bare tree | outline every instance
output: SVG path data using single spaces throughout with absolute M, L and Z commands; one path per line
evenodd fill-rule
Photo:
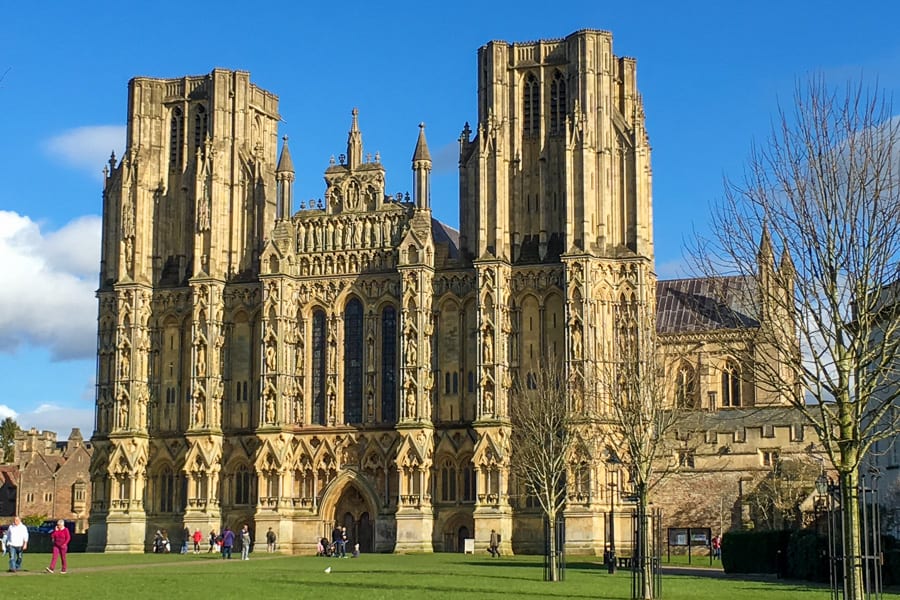
M 814 427 L 840 480 L 844 519 L 846 599 L 855 600 L 863 597 L 861 542 L 858 506 L 859 467 L 867 451 L 879 440 L 897 434 L 899 412 L 890 410 L 898 399 L 896 364 L 900 313 L 896 287 L 884 287 L 898 282 L 900 192 L 897 165 L 898 120 L 892 119 L 891 108 L 884 95 L 857 82 L 837 91 L 818 78 L 797 86 L 792 108 L 780 110 L 767 143 L 753 147 L 742 182 L 727 182 L 725 198 L 713 215 L 712 237 L 699 240 L 694 255 L 705 274 L 728 270 L 753 282 L 759 297 L 760 324 L 751 343 L 732 348 L 754 366 L 755 384 L 795 405 Z M 784 248 L 777 268 L 772 246 Z
M 802 525 L 801 504 L 815 491 L 815 481 L 820 472 L 820 466 L 802 459 L 775 460 L 771 469 L 766 475 L 747 496 L 746 500 L 751 508 L 751 517 L 756 525 L 769 529 L 780 529 L 786 527 L 798 527 Z
M 566 393 L 567 387 L 561 364 L 552 358 L 515 384 L 511 397 L 510 414 L 512 427 L 511 440 L 511 469 L 518 481 L 524 485 L 528 493 L 536 497 L 549 524 L 550 564 L 549 579 L 554 582 L 559 580 L 557 569 L 556 524 L 558 516 L 565 506 L 567 461 L 575 441 L 574 421 Z
M 675 433 L 687 414 L 687 407 L 667 402 L 666 378 L 664 372 L 666 361 L 657 338 L 654 294 L 644 303 L 624 303 L 618 307 L 616 332 L 613 337 L 610 359 L 601 370 L 601 393 L 606 396 L 607 432 L 610 448 L 623 454 L 617 457 L 627 468 L 638 513 L 638 533 L 636 541 L 635 558 L 641 570 L 641 598 L 653 598 L 651 547 L 648 512 L 652 490 L 670 474 L 693 459 L 692 450 Z

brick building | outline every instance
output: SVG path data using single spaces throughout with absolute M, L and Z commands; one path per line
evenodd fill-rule
M 86 530 L 90 504 L 89 468 L 92 450 L 90 442 L 85 442 L 79 429 L 74 427 L 67 441 L 57 441 L 57 433 L 48 431 L 39 431 L 34 428 L 17 433 L 15 440 L 14 466 L 17 473 L 3 473 L 3 484 L 0 488 L 0 508 L 7 514 L 8 507 L 3 491 L 9 478 L 17 489 L 12 493 L 18 504 L 9 514 L 17 513 L 22 516 L 44 515 L 48 518 L 74 520 L 77 532 Z

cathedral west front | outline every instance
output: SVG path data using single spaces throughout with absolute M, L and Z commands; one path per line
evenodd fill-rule
M 283 552 L 310 552 L 337 522 L 365 552 L 459 551 L 468 537 L 484 548 L 492 528 L 500 532 L 504 552 L 530 552 L 543 547 L 542 514 L 510 472 L 510 394 L 551 356 L 562 357 L 571 397 L 589 399 L 620 308 L 655 302 L 650 153 L 634 60 L 615 56 L 610 33 L 585 29 L 560 39 L 524 43 L 490 42 L 478 50 L 478 115 L 474 128 L 466 123 L 459 138 L 459 231 L 435 220 L 431 211 L 431 161 L 424 125 L 410 132 L 412 187 L 408 196 L 387 196 L 381 157 L 364 152 L 360 114 L 352 110 L 345 152 L 326 166 L 322 201 L 297 202 L 293 196 L 294 172 L 288 139 L 280 140 L 278 97 L 252 84 L 247 72 L 222 70 L 175 79 L 135 78 L 129 84 L 127 141 L 124 156 L 111 159 L 104 185 L 102 255 L 99 292 L 97 400 L 91 478 L 89 549 L 126 552 L 147 550 L 156 529 L 204 531 L 249 523 L 258 541 L 271 526 Z M 572 460 L 566 516 L 568 549 L 601 554 L 607 540 L 606 513 L 612 503 L 603 449 L 588 435 Z

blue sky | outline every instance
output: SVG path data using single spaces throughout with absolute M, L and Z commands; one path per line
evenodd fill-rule
M 289 135 L 297 176 L 296 199 L 321 198 L 328 157 L 344 152 L 351 108 L 359 107 L 365 152 L 379 152 L 387 170 L 387 191 L 411 189 L 410 162 L 420 122 L 424 122 L 434 163 L 432 204 L 437 218 L 457 226 L 456 141 L 465 122 L 476 122 L 476 50 L 489 40 L 523 41 L 558 38 L 585 27 L 612 31 L 615 54 L 636 57 L 652 147 L 657 270 L 662 278 L 681 275 L 683 240 L 706 227 L 709 204 L 722 196 L 723 176 L 739 177 L 752 140 L 763 141 L 778 102 L 788 104 L 796 81 L 814 72 L 834 83 L 861 77 L 895 93 L 900 89 L 900 5 L 885 1 L 625 2 L 429 2 L 253 3 L 168 1 L 122 3 L 53 1 L 7 3 L 0 29 L 0 269 L 0 417 L 13 414 L 24 427 L 54 430 L 64 439 L 73 426 L 91 435 L 94 394 L 96 305 L 102 167 L 111 150 L 122 151 L 127 82 L 132 76 L 174 77 L 206 73 L 216 67 L 248 70 L 254 83 L 280 96 L 281 133 Z

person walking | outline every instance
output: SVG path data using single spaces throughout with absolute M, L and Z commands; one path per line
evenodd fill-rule
M 71 539 L 71 535 L 63 520 L 58 520 L 55 528 L 50 535 L 52 547 L 52 557 L 49 566 L 45 569 L 50 573 L 54 573 L 58 557 L 61 562 L 61 574 L 67 574 L 67 549 Z
M 712 540 L 712 551 L 714 559 L 721 559 L 721 541 L 722 539 L 720 535 L 715 535 Z
M 267 550 L 270 553 L 275 552 L 276 539 L 276 535 L 270 526 L 266 534 Z
M 203 536 L 199 528 L 196 528 L 193 536 L 194 554 L 199 554 L 201 550 L 201 545 Z
M 189 546 L 189 541 L 191 537 L 190 531 L 188 527 L 184 527 L 182 534 L 182 541 L 180 553 L 183 554 L 187 554 Z
M 222 559 L 231 559 L 232 549 L 234 543 L 235 535 L 233 531 L 228 527 L 226 526 L 222 535 Z
M 500 539 L 500 535 L 493 528 L 491 531 L 489 543 L 489 550 L 490 554 L 494 557 L 499 557 L 500 555 L 499 547 Z
M 14 573 L 21 569 L 23 552 L 27 550 L 29 535 L 28 529 L 21 521 L 20 516 L 15 516 L 12 524 L 8 528 L 6 533 L 7 539 L 6 547 L 9 554 L 9 572 Z
M 249 560 L 249 555 L 251 543 L 251 538 L 248 525 L 246 524 L 242 527 L 241 534 L 241 560 Z
M 209 548 L 208 553 L 212 553 L 216 550 L 218 545 L 217 540 L 217 536 L 215 530 L 211 530 L 209 534 Z

